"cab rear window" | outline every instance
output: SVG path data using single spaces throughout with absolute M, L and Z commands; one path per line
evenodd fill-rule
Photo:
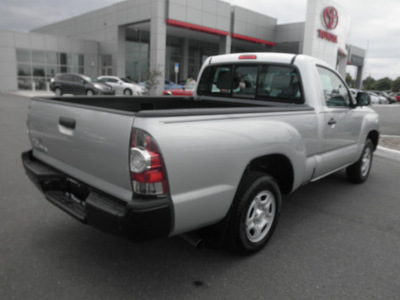
M 270 101 L 275 101 L 295 103 L 304 103 L 300 79 L 297 69 L 292 66 L 274 65 L 244 64 L 228 64 L 226 65 L 213 65 L 206 68 L 203 72 L 199 84 L 197 92 L 198 95 L 220 96 L 224 97 L 241 98 Z

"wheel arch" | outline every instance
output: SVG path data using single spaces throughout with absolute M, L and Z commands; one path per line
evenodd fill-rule
M 371 131 L 370 131 L 367 137 L 367 139 L 370 139 L 374 146 L 374 149 L 375 151 L 378 145 L 379 139 L 379 132 L 375 130 Z
M 270 154 L 253 159 L 248 165 L 242 177 L 242 180 L 248 172 L 256 171 L 268 174 L 274 178 L 278 184 L 282 194 L 288 194 L 292 190 L 294 182 L 294 170 L 291 162 L 287 156 L 280 154 Z

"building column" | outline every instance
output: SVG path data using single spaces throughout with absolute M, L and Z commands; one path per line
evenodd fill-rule
M 344 56 L 338 55 L 338 72 L 344 79 L 346 76 L 347 59 L 347 56 Z
M 361 89 L 362 87 L 362 80 L 363 68 L 364 67 L 360 66 L 358 67 L 357 68 L 357 75 L 355 84 L 355 88 L 357 89 Z
M 225 36 L 221 36 L 220 38 L 219 49 L 219 54 L 227 54 L 231 53 L 231 36 L 229 35 Z
M 188 78 L 189 74 L 188 75 L 189 65 L 189 39 L 187 38 L 183 38 L 183 41 L 181 49 L 182 53 L 182 64 L 180 68 L 181 75 L 181 79 L 183 80 Z
M 118 29 L 117 53 L 117 54 L 115 58 L 116 62 L 116 69 L 112 70 L 113 74 L 117 74 L 115 75 L 121 77 L 126 77 L 126 66 L 125 62 L 126 58 L 126 46 L 125 48 L 126 42 L 126 27 L 124 26 L 119 26 Z
M 165 20 L 166 5 L 166 1 L 155 1 L 153 4 L 153 16 L 150 21 L 150 62 L 149 71 L 153 74 L 158 73 L 157 80 L 158 84 L 148 92 L 151 95 L 161 95 L 164 89 L 165 69 L 166 47 L 166 42 L 167 26 Z

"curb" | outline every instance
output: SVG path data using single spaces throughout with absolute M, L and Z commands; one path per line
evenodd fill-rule
M 381 147 L 383 146 L 378 146 L 377 150 L 376 151 L 376 155 L 381 156 L 388 158 L 389 158 L 400 161 L 400 151 L 391 149 L 389 148 Z
M 378 156 L 382 156 L 396 160 L 400 161 L 400 151 L 398 150 L 393 149 L 381 146 L 378 145 L 376 153 Z M 400 142 L 400 136 L 385 135 L 381 135 L 382 138 L 391 138 L 398 139 Z

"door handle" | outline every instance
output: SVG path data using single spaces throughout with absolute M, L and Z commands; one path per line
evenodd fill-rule
M 59 124 L 64 127 L 71 129 L 75 129 L 76 125 L 76 121 L 73 119 L 64 117 L 60 117 L 59 120 Z
M 333 126 L 331 125 L 336 125 L 337 123 L 335 119 L 331 118 L 328 122 L 328 125 Z

